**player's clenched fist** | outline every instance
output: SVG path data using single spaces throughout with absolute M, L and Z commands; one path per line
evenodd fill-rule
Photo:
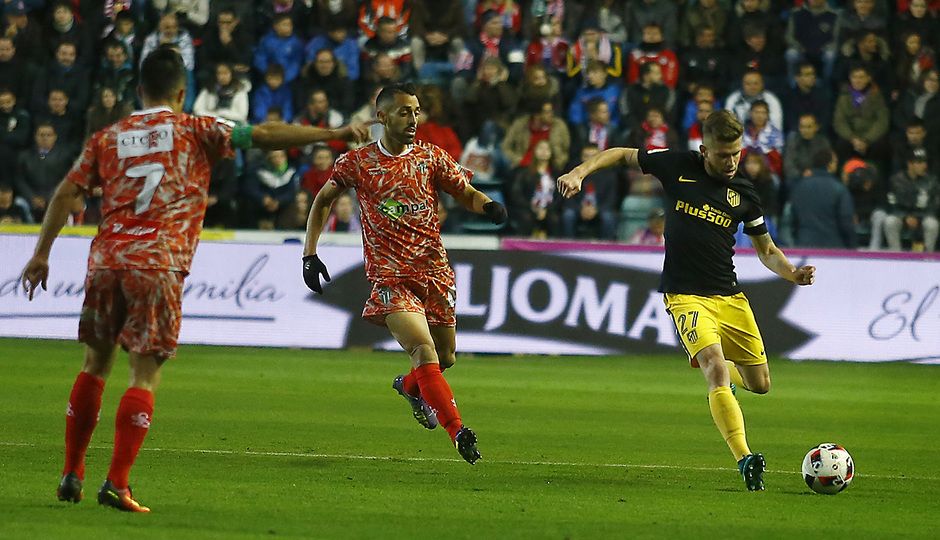
M 303 276 L 306 286 L 311 290 L 319 294 L 323 294 L 322 286 L 319 278 L 322 275 L 326 282 L 330 282 L 331 278 L 325 265 L 316 254 L 302 257 L 303 265 Z
M 800 285 L 812 285 L 815 280 L 815 267 L 807 265 L 795 270 L 793 275 L 795 284 Z
M 567 198 L 571 198 L 579 192 L 584 178 L 573 171 L 560 176 L 557 181 L 557 188 L 561 195 Z
M 508 218 L 507 209 L 501 204 L 494 201 L 486 202 L 482 208 L 485 216 L 494 224 L 500 225 L 506 222 Z

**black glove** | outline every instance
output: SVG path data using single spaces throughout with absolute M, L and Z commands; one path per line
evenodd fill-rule
M 319 294 L 323 294 L 323 290 L 319 278 L 321 274 L 326 282 L 330 282 L 331 279 L 327 269 L 323 262 L 315 254 L 302 257 L 303 265 L 303 276 L 306 286 L 311 290 Z
M 494 224 L 500 225 L 507 221 L 508 216 L 506 208 L 501 204 L 495 201 L 491 201 L 483 205 L 483 214 Z

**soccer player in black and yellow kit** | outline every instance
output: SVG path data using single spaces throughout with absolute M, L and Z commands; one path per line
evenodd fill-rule
M 815 270 L 813 266 L 794 267 L 772 241 L 764 221 L 758 195 L 750 181 L 736 176 L 741 153 L 743 127 L 729 111 L 717 111 L 708 116 L 703 125 L 703 142 L 699 152 L 624 148 L 611 148 L 594 156 L 558 179 L 558 190 L 567 198 L 579 192 L 584 178 L 596 170 L 619 165 L 638 168 L 657 177 L 663 184 L 666 202 L 665 256 L 661 285 L 667 312 L 673 317 L 680 339 L 693 367 L 700 367 L 708 385 L 708 401 L 712 416 L 738 463 L 739 469 L 749 490 L 763 490 L 764 457 L 750 451 L 746 440 L 743 415 L 732 391 L 733 384 L 758 394 L 768 393 L 770 386 L 770 374 L 762 340 L 748 301 L 740 289 L 732 262 L 735 231 L 740 221 L 751 238 L 762 264 L 781 277 L 798 285 L 812 285 Z

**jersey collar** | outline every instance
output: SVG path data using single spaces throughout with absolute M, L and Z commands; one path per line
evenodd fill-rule
M 404 156 L 410 153 L 413 149 L 415 145 L 407 145 L 401 154 L 393 154 L 384 147 L 380 139 L 378 139 L 377 144 L 380 151 L 387 156 L 392 157 L 399 157 Z
M 173 113 L 172 109 L 166 106 L 158 106 L 160 107 L 155 107 L 141 110 L 132 112 L 131 114 L 132 116 L 152 114 L 159 112 L 168 112 Z

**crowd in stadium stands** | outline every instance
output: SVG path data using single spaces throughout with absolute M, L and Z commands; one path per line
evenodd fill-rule
M 936 248 L 940 214 L 940 87 L 935 52 L 940 45 L 939 0 L 211 0 L 0 0 L 0 223 L 40 221 L 53 190 L 90 134 L 138 108 L 136 73 L 142 59 L 159 44 L 174 44 L 187 67 L 187 111 L 251 124 L 271 120 L 332 127 L 373 116 L 376 90 L 393 81 L 415 81 L 424 112 L 417 139 L 437 144 L 475 173 L 473 183 L 510 209 L 510 224 L 500 229 L 462 212 L 444 195 L 438 209 L 444 233 L 483 232 L 545 238 L 595 238 L 661 245 L 663 214 L 660 183 L 633 169 L 593 174 L 575 199 L 564 200 L 555 192 L 555 179 L 588 156 L 612 146 L 699 149 L 702 119 L 718 108 L 730 109 L 746 125 L 741 171 L 759 189 L 771 234 L 783 245 L 932 251 Z M 302 230 L 313 198 L 329 177 L 334 159 L 349 148 L 342 142 L 284 152 L 252 150 L 215 166 L 205 226 Z M 353 197 L 337 202 L 329 230 L 354 231 L 359 229 Z M 74 211 L 73 222 L 93 224 L 98 218 L 98 200 L 92 197 Z

